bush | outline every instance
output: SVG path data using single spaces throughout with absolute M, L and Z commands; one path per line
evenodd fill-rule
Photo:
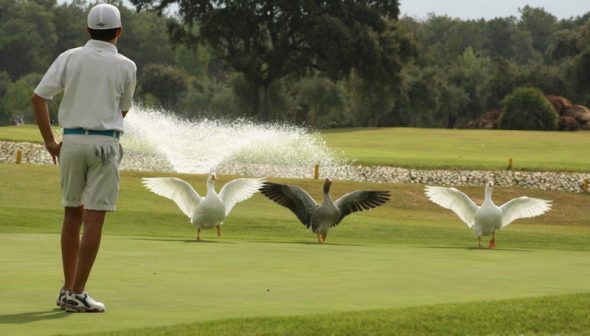
M 346 100 L 344 91 L 340 86 L 326 78 L 318 78 L 314 77 L 301 80 L 296 86 L 297 95 L 296 99 L 297 123 L 301 123 L 316 128 L 323 128 L 346 127 L 352 124 L 353 118 L 346 106 Z
M 138 79 L 138 83 L 137 98 L 141 100 L 144 95 L 152 95 L 146 101 L 152 101 L 154 96 L 161 106 L 166 109 L 174 110 L 178 101 L 179 101 L 189 88 L 189 78 L 182 70 L 168 65 L 156 64 L 148 64 L 143 69 Z
M 209 106 L 207 111 L 202 116 L 206 117 L 210 119 L 231 119 L 243 117 L 243 116 L 240 112 L 239 106 L 236 100 L 236 96 L 231 88 L 227 87 L 222 89 L 212 98 Z
M 40 82 L 42 75 L 34 73 L 31 73 L 23 76 L 14 83 L 8 83 L 6 86 L 5 93 L 0 102 L 2 106 L 3 114 L 4 124 L 10 124 L 31 123 L 35 121 L 32 109 L 31 98 L 35 87 L 38 82 Z
M 536 88 L 517 88 L 510 94 L 505 97 L 502 102 L 502 114 L 500 118 L 499 125 L 499 129 L 526 130 L 556 130 L 558 117 L 551 104 L 542 91 Z

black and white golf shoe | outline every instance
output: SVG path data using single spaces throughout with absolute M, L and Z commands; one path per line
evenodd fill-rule
M 105 312 L 105 306 L 103 303 L 96 301 L 85 292 L 79 294 L 68 291 L 65 307 L 66 312 Z
M 65 310 L 67 294 L 67 291 L 62 288 L 61 288 L 56 301 L 56 305 L 61 308 L 59 309 Z

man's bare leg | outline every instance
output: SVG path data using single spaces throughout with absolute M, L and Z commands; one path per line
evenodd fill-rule
M 84 211 L 82 206 L 78 207 L 64 207 L 64 220 L 61 235 L 61 241 L 62 261 L 64 277 L 64 284 L 63 288 L 67 290 L 72 288 L 76 271 L 76 266 L 78 254 L 80 235 L 80 229 L 82 224 Z
M 106 213 L 105 211 L 85 210 L 84 213 L 84 229 L 80 243 L 74 280 L 72 287 L 72 291 L 75 293 L 81 293 L 85 290 L 85 286 L 94 262 L 96 258 L 101 241 L 102 229 Z

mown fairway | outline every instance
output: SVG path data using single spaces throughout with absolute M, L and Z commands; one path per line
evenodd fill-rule
M 227 239 L 197 243 L 187 239 L 108 236 L 103 241 L 102 250 L 89 286 L 93 294 L 108 304 L 108 312 L 101 315 L 68 314 L 52 308 L 59 285 L 59 255 L 56 247 L 59 237 L 51 234 L 1 234 L 0 258 L 4 269 L 0 282 L 3 287 L 0 309 L 0 322 L 7 335 L 35 335 L 65 333 L 72 330 L 71 326 L 87 331 L 101 331 L 151 327 L 234 318 L 325 314 L 334 312 L 392 308 L 555 295 L 590 291 L 589 252 L 571 251 L 519 249 L 479 250 L 462 247 L 332 243 L 324 246 L 302 242 L 261 242 Z
M 0 127 L 0 141 L 23 141 L 30 142 L 43 143 L 43 140 L 36 125 L 19 125 L 17 126 L 6 126 Z
M 422 169 L 467 169 L 500 170 L 506 169 L 509 157 L 513 159 L 513 170 L 544 171 L 587 171 L 590 166 L 590 131 L 572 132 L 544 132 L 522 131 L 480 130 L 416 129 L 412 128 L 363 128 L 359 129 L 323 130 L 320 135 L 336 152 L 357 163 L 367 165 L 382 165 Z M 36 126 L 24 126 L 0 127 L 0 140 L 41 142 L 41 138 Z
M 428 169 L 438 168 L 496 170 L 506 169 L 509 157 L 513 159 L 513 170 L 542 171 L 587 171 L 590 166 L 590 149 L 587 145 L 590 140 L 590 132 L 548 132 L 526 131 L 425 129 L 403 128 L 363 128 L 359 129 L 327 130 L 322 132 L 322 136 L 331 147 L 342 150 L 345 156 L 355 159 L 358 163 L 372 165 L 387 165 L 411 168 Z
M 498 204 L 522 194 L 554 200 L 554 209 L 545 216 L 517 222 L 497 235 L 498 250 L 474 249 L 476 240 L 463 224 L 450 213 L 428 202 L 422 194 L 423 186 L 372 184 L 336 181 L 333 186 L 335 196 L 359 188 L 390 189 L 393 200 L 385 206 L 348 217 L 330 232 L 326 245 L 319 245 L 289 211 L 276 205 L 259 195 L 236 207 L 218 240 L 212 230 L 201 233 L 205 241 L 198 243 L 193 240 L 194 230 L 173 203 L 143 189 L 139 180 L 145 173 L 123 172 L 122 191 L 117 213 L 108 217 L 101 251 L 88 287 L 95 296 L 107 303 L 108 313 L 98 315 L 68 314 L 55 310 L 53 305 L 61 279 L 59 243 L 61 212 L 58 175 L 56 166 L 0 165 L 0 263 L 2 270 L 0 277 L 0 330 L 6 335 L 44 335 L 101 332 L 120 335 L 237 334 L 383 334 L 499 334 L 584 334 L 590 326 L 586 318 L 590 305 L 590 295 L 562 295 L 590 292 L 590 207 L 588 195 L 509 188 L 496 188 L 495 199 Z M 313 180 L 277 180 L 302 185 L 316 198 L 320 196 L 321 182 Z M 203 193 L 204 176 L 179 174 Z M 461 188 L 480 203 L 483 188 Z M 231 177 L 221 176 L 220 186 Z

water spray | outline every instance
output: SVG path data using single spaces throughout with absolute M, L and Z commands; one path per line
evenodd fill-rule
M 343 164 L 343 160 L 327 146 L 320 136 L 301 127 L 281 124 L 259 124 L 244 120 L 225 121 L 204 119 L 197 121 L 189 121 L 159 110 L 140 108 L 133 108 L 125 119 L 125 133 L 122 140 L 127 156 L 121 167 L 125 169 L 164 171 L 172 171 L 180 173 L 207 173 L 212 170 L 225 171 L 231 173 L 249 175 L 276 175 L 271 172 L 281 170 L 281 176 L 291 176 L 312 175 L 315 163 L 325 167 L 338 166 Z M 260 173 L 253 174 L 254 170 Z

